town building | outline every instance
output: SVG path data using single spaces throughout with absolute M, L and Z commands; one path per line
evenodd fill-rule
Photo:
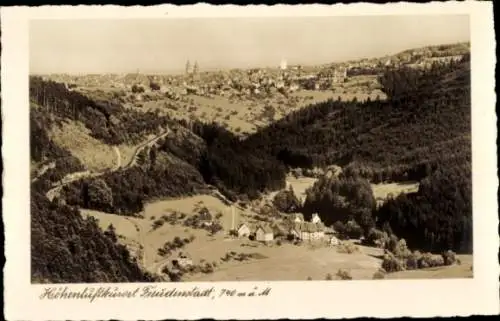
M 299 223 L 304 222 L 304 217 L 302 213 L 296 213 L 292 214 L 292 221 L 295 223 Z
M 267 225 L 259 225 L 256 230 L 255 236 L 257 241 L 266 242 L 272 241 L 274 239 L 274 235 L 273 231 L 271 227 Z
M 243 223 L 241 224 L 240 224 L 237 230 L 238 237 L 249 237 L 251 233 L 250 229 L 248 225 L 244 223 Z
M 332 82 L 335 83 L 340 83 L 344 82 L 347 78 L 347 69 L 343 68 L 341 69 L 335 69 L 333 73 Z
M 314 224 L 322 223 L 321 219 L 318 214 L 319 213 L 315 213 L 312 215 L 311 222 Z
M 280 69 L 282 70 L 286 70 L 287 68 L 287 61 L 284 59 L 283 58 L 280 64 Z
M 177 258 L 172 260 L 172 265 L 176 267 L 179 267 L 184 268 L 193 265 L 193 263 L 192 259 L 187 256 L 186 255 L 181 253 Z
M 305 241 L 311 241 L 322 240 L 325 236 L 323 224 L 315 224 L 311 222 L 303 222 L 299 223 L 294 223 L 291 227 L 289 233 L 293 238 Z
M 332 246 L 336 246 L 340 244 L 340 242 L 336 236 L 332 235 L 329 240 L 329 244 Z

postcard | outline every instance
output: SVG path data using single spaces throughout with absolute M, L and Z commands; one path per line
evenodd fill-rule
M 492 4 L 485 2 L 420 3 L 330 5 L 218 6 L 211 5 L 131 7 L 109 6 L 54 6 L 1 8 L 1 54 L 3 130 L 5 256 L 5 314 L 9 320 L 36 320 L 279 319 L 483 315 L 499 313 L 498 219 L 496 146 L 495 45 Z

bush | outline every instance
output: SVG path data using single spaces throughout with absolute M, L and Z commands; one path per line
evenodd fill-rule
M 345 227 L 344 223 L 340 221 L 336 221 L 333 225 L 334 230 L 340 235 L 344 235 Z
M 402 260 L 401 260 L 395 256 L 391 253 L 386 253 L 383 258 L 382 267 L 385 271 L 390 272 L 394 272 L 403 271 L 405 270 L 405 266 Z
M 401 259 L 405 259 L 411 256 L 412 253 L 411 252 L 407 247 L 406 242 L 404 239 L 400 239 L 397 243 L 395 247 L 392 252 L 396 257 Z
M 337 252 L 340 253 L 353 254 L 351 253 L 359 252 L 359 247 L 354 244 L 350 242 L 341 242 L 337 247 Z
M 291 213 L 296 212 L 300 209 L 301 205 L 293 190 L 291 186 L 288 190 L 283 190 L 277 193 L 273 200 L 273 205 L 280 211 L 286 213 Z
M 406 258 L 406 268 L 409 270 L 419 269 L 419 261 L 421 260 L 422 256 L 422 255 L 419 251 L 415 251 Z
M 341 280 L 352 280 L 352 277 L 349 271 L 343 269 L 339 269 L 336 274 L 337 278 Z
M 424 253 L 419 261 L 419 268 L 426 268 L 443 266 L 444 264 L 444 260 L 442 256 L 440 255 L 434 255 L 430 253 Z
M 448 250 L 448 251 L 442 254 L 443 259 L 444 261 L 444 265 L 451 265 L 457 262 L 456 253 L 450 250 Z
M 385 277 L 385 271 L 381 270 L 380 270 L 376 272 L 375 272 L 372 278 L 373 279 L 384 279 Z
M 371 228 L 368 233 L 365 239 L 365 242 L 367 245 L 374 246 L 381 248 L 384 248 L 389 241 L 389 237 L 387 233 L 382 231 L 375 228 Z
M 363 234 L 363 230 L 359 224 L 355 221 L 353 220 L 349 220 L 345 225 L 344 234 L 350 238 L 353 239 L 360 239 Z
M 398 243 L 398 237 L 393 234 L 391 234 L 385 248 L 391 252 L 395 253 Z
M 133 93 L 142 93 L 146 90 L 141 86 L 137 86 L 139 85 L 134 84 L 131 89 Z
M 328 273 L 325 278 L 325 280 L 333 280 L 333 276 L 329 273 Z

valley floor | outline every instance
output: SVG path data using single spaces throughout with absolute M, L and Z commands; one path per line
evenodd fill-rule
M 305 280 L 324 280 L 328 274 L 334 276 L 339 269 L 348 270 L 354 280 L 365 280 L 372 279 L 373 275 L 381 267 L 383 250 L 358 245 L 359 251 L 351 254 L 339 253 L 336 247 L 328 245 L 324 242 L 295 245 L 284 241 L 278 246 L 275 241 L 269 245 L 243 238 L 228 237 L 227 232 L 236 221 L 252 222 L 252 218 L 255 214 L 252 210 L 239 208 L 235 211 L 234 221 L 229 207 L 219 199 L 211 195 L 200 195 L 186 198 L 153 202 L 147 205 L 141 217 L 127 217 L 82 209 L 82 215 L 90 215 L 98 219 L 102 229 L 106 229 L 111 223 L 115 227 L 121 243 L 125 244 L 138 259 L 142 266 L 151 272 L 161 274 L 163 267 L 169 264 L 180 252 L 188 254 L 194 264 L 215 263 L 214 273 L 185 274 L 182 281 L 249 281 L 264 280 L 268 281 Z M 156 230 L 152 228 L 153 222 L 163 215 L 176 211 L 191 215 L 203 205 L 213 213 L 222 213 L 221 222 L 224 230 L 212 236 L 205 230 L 186 227 L 180 223 L 172 224 L 166 222 Z M 460 256 L 461 265 L 387 274 L 386 279 L 464 278 L 472 277 L 472 255 Z M 170 256 L 162 257 L 157 253 L 166 241 L 172 241 L 175 237 L 184 238 L 194 237 L 193 241 L 182 248 L 173 252 Z M 245 253 L 255 257 L 243 261 L 231 260 L 227 261 L 221 259 L 231 252 L 235 254 Z M 302 179 L 292 180 L 289 181 L 295 188 Z

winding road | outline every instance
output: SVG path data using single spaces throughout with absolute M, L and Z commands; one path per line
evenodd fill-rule
M 153 145 L 160 139 L 167 136 L 171 132 L 168 127 L 165 132 L 152 138 L 145 141 L 137 146 L 130 160 L 126 166 L 121 167 L 121 154 L 117 146 L 113 146 L 117 157 L 117 162 L 115 167 L 111 169 L 100 172 L 83 171 L 71 173 L 65 176 L 65 177 L 46 193 L 47 198 L 51 201 L 58 195 L 63 187 L 73 182 L 86 178 L 92 178 L 96 177 L 112 172 L 122 169 L 128 169 L 136 164 L 138 154 L 145 148 Z

